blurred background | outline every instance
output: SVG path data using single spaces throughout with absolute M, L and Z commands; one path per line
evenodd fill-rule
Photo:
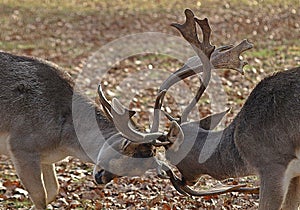
M 219 1 L 215 0 L 157 0 L 153 1 L 139 0 L 124 1 L 120 0 L 93 0 L 89 1 L 79 0 L 44 1 L 38 0 L 0 0 L 0 50 L 22 55 L 38 57 L 55 63 L 69 72 L 75 80 L 79 74 L 87 76 L 82 78 L 82 83 L 88 96 L 95 97 L 96 91 L 88 76 L 91 72 L 84 72 L 87 59 L 96 51 L 110 42 L 128 35 L 144 32 L 161 32 L 166 34 L 179 36 L 179 33 L 169 25 L 174 22 L 182 23 L 184 19 L 184 9 L 190 7 L 199 18 L 208 17 L 213 32 L 211 39 L 212 43 L 217 46 L 239 43 L 242 39 L 247 39 L 254 44 L 254 48 L 242 55 L 250 63 L 245 68 L 245 74 L 241 75 L 231 70 L 221 70 L 217 73 L 221 80 L 227 96 L 227 108 L 232 106 L 232 111 L 227 117 L 225 123 L 229 123 L 239 110 L 250 92 L 258 82 L 268 74 L 300 65 L 300 0 L 256 0 L 252 1 L 248 0 Z M 57 165 L 61 189 L 56 201 L 49 205 L 49 209 L 139 209 L 143 208 L 180 209 L 257 209 L 258 199 L 256 195 L 246 195 L 234 193 L 218 196 L 199 198 L 188 198 L 177 193 L 167 180 L 156 179 L 154 171 L 149 171 L 143 177 L 135 178 L 124 178 L 115 180 L 104 188 L 95 186 L 92 179 L 92 165 L 83 163 L 71 157 Z M 143 54 L 129 57 L 119 62 L 112 64 L 110 70 L 104 75 L 100 75 L 107 97 L 119 97 L 128 103 L 130 107 L 138 112 L 136 120 L 143 129 L 147 129 L 156 92 L 162 78 L 157 78 L 154 83 L 150 78 L 154 69 L 163 69 L 170 74 L 180 67 L 183 63 L 169 56 L 156 54 Z M 27 209 L 31 204 L 26 193 L 19 182 L 9 161 L 0 156 L 0 209 Z M 138 89 L 132 84 L 127 84 L 127 89 L 134 94 L 134 98 L 126 98 L 126 94 L 119 84 L 125 78 L 142 70 L 148 69 L 150 73 L 138 78 L 138 83 L 145 88 Z M 166 99 L 166 109 L 175 116 L 183 109 L 178 104 L 183 105 L 187 103 L 188 99 L 175 103 L 174 98 L 169 95 Z M 201 117 L 211 113 L 209 96 L 200 101 L 198 110 Z M 197 185 L 197 189 L 207 188 L 220 184 L 207 176 L 203 176 Z M 253 185 L 259 183 L 255 176 L 245 178 L 225 180 L 221 183 L 246 183 Z M 198 85 L 192 78 L 185 81 L 192 91 L 196 90 Z

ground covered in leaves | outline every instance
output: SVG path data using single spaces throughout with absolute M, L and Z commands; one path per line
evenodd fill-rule
M 67 1 L 42 1 L 34 0 L 24 1 L 0 0 L 0 50 L 11 52 L 21 55 L 41 57 L 64 67 L 77 81 L 89 97 L 95 98 L 97 84 L 101 82 L 108 98 L 116 97 L 138 113 L 135 119 L 142 128 L 147 130 L 151 121 L 151 110 L 159 84 L 172 72 L 179 68 L 185 62 L 164 54 L 154 53 L 135 54 L 112 63 L 109 59 L 102 61 L 108 70 L 102 75 L 96 75 L 87 65 L 90 56 L 100 49 L 107 49 L 108 44 L 123 37 L 144 32 L 158 32 L 169 35 L 178 35 L 177 31 L 170 27 L 170 23 L 184 21 L 183 10 L 190 7 L 201 18 L 208 17 L 213 30 L 212 41 L 214 45 L 219 46 L 238 42 L 247 38 L 256 46 L 242 56 L 249 62 L 244 75 L 228 70 L 217 71 L 226 95 L 226 103 L 224 109 L 232 107 L 223 124 L 228 124 L 237 113 L 250 92 L 257 83 L 268 74 L 300 65 L 300 0 L 260 1 L 196 1 L 158 0 L 149 2 L 134 0 L 127 2 L 119 0 L 113 1 L 105 0 L 85 1 L 81 0 Z M 126 177 L 114 180 L 106 186 L 95 186 L 92 177 L 92 165 L 69 158 L 58 163 L 56 168 L 61 188 L 56 200 L 49 205 L 49 209 L 213 209 L 257 209 L 259 196 L 234 193 L 199 198 L 183 196 L 176 192 L 168 180 L 162 180 L 156 177 L 155 172 L 150 170 L 144 176 L 131 178 Z M 4 156 L 0 156 L 0 209 L 27 209 L 32 205 L 26 192 L 16 176 L 12 165 Z M 177 93 L 178 97 L 171 94 L 166 96 L 165 110 L 176 116 L 188 102 L 191 96 L 182 91 L 182 84 L 174 87 L 173 93 Z M 230 179 L 218 182 L 204 175 L 196 185 L 195 189 L 205 189 L 223 184 L 246 183 L 250 186 L 260 184 L 256 177 L 247 177 L 236 179 Z M 206 95 L 193 116 L 204 116 L 212 112 L 211 98 Z M 197 87 L 198 83 L 192 78 L 183 83 L 193 92 Z

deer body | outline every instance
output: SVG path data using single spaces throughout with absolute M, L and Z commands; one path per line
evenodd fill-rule
M 17 174 L 28 192 L 34 204 L 36 209 L 46 209 L 46 204 L 54 199 L 58 191 L 58 184 L 54 168 L 54 163 L 68 156 L 73 156 L 85 161 L 95 163 L 98 154 L 106 139 L 117 133 L 117 131 L 112 123 L 105 118 L 97 105 L 79 93 L 75 92 L 73 82 L 67 74 L 57 67 L 44 61 L 30 58 L 12 55 L 8 53 L 0 52 L 0 153 L 7 155 L 11 158 L 16 170 Z M 78 139 L 76 134 L 74 125 L 81 125 L 81 129 L 86 131 L 84 140 L 89 147 L 83 148 Z M 80 105 L 83 111 L 80 116 L 73 120 L 72 105 L 73 101 Z M 87 115 L 96 115 L 97 127 L 93 126 L 87 119 Z M 124 138 L 120 136 L 116 140 L 122 141 Z M 101 135 L 98 134 L 100 129 Z
M 102 140 L 97 135 L 98 141 L 98 148 L 95 148 L 95 157 L 98 153 L 97 149 L 101 148 L 104 140 L 116 132 L 114 126 L 102 115 L 99 107 L 90 100 L 86 98 L 82 95 L 73 91 L 73 82 L 70 77 L 64 71 L 53 65 L 40 60 L 12 55 L 7 53 L 0 53 L 0 77 L 1 81 L 0 90 L 1 91 L 0 98 L 1 120 L 0 124 L 1 142 L 7 145 L 4 153 L 10 153 L 13 149 L 19 145 L 23 150 L 35 150 L 47 154 L 40 157 L 42 162 L 47 162 L 52 163 L 62 159 L 71 154 L 76 157 L 78 156 L 85 161 L 93 162 L 90 156 L 81 152 L 82 148 L 77 139 L 73 123 L 81 123 L 79 122 L 73 122 L 72 113 L 72 99 L 73 97 L 84 106 L 85 115 L 97 113 L 97 121 L 99 125 L 104 130 Z M 58 156 L 51 155 L 52 150 L 62 151 Z M 16 136 L 22 136 L 22 139 L 14 140 Z M 1 150 L 6 147 L 1 147 Z M 90 122 L 83 122 L 88 124 Z
M 210 131 L 199 128 L 199 122 L 183 123 L 181 126 L 185 140 L 177 152 L 169 150 L 167 154 L 167 159 L 174 163 L 182 174 L 187 184 L 193 184 L 198 180 L 201 175 L 206 174 L 210 175 L 214 178 L 221 180 L 227 178 L 258 174 L 261 180 L 260 209 L 281 209 L 297 209 L 300 202 L 300 155 L 299 151 L 300 145 L 300 108 L 299 104 L 300 88 L 300 67 L 280 72 L 261 81 L 251 93 L 241 110 L 231 124 L 222 131 Z M 206 144 L 214 145 L 211 151 L 203 146 Z M 177 160 L 181 153 L 187 154 L 181 161 Z

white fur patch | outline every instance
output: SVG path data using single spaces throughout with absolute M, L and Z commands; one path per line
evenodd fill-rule
M 292 178 L 299 176 L 300 176 L 300 149 L 296 150 L 296 156 L 297 158 L 291 161 L 288 165 L 284 176 L 283 185 L 284 190 L 287 189 L 288 189 L 288 187 Z

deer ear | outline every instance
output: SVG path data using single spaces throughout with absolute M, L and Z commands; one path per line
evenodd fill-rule
M 169 148 L 175 151 L 179 151 L 178 150 L 180 146 L 183 142 L 184 138 L 184 134 L 180 126 L 176 121 L 172 121 L 172 123 L 171 125 L 168 133 L 167 136 L 168 141 L 169 141 L 173 144 Z
M 199 126 L 204 129 L 207 130 L 213 130 L 220 122 L 223 118 L 230 110 L 231 109 L 227 109 L 227 110 L 222 112 L 211 115 L 204 118 L 200 120 L 199 124 L 200 124 Z

